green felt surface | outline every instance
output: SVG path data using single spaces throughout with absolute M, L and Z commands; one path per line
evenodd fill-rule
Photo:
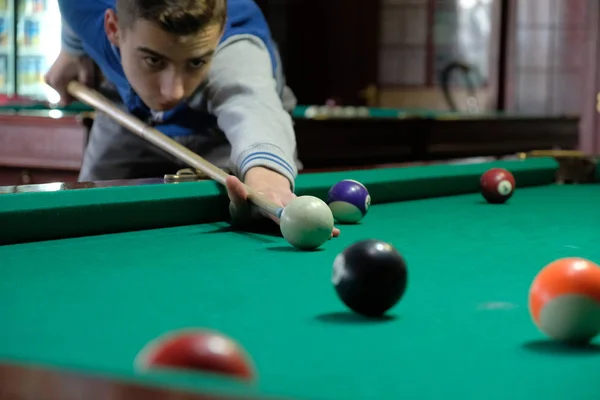
M 50 107 L 44 103 L 32 102 L 34 103 L 11 103 L 0 105 L 0 115 L 11 115 L 34 116 L 54 118 L 53 117 L 51 112 L 58 111 L 62 112 L 64 116 L 76 116 L 84 112 L 91 112 L 94 110 L 81 102 L 75 102 L 65 107 Z
M 538 185 L 519 188 L 507 205 L 487 205 L 478 193 L 375 204 L 362 224 L 342 227 L 342 235 L 314 252 L 296 252 L 281 238 L 264 234 L 234 232 L 221 222 L 0 247 L 0 358 L 16 359 L 134 378 L 133 360 L 139 348 L 156 336 L 175 329 L 200 326 L 219 330 L 237 339 L 251 354 L 261 377 L 253 392 L 281 395 L 299 399 L 398 399 L 402 398 L 521 399 L 599 399 L 600 391 L 597 378 L 600 367 L 600 346 L 577 350 L 561 348 L 547 341 L 531 322 L 527 308 L 527 291 L 534 276 L 546 263 L 563 256 L 581 256 L 600 263 L 600 206 L 600 185 Z M 348 245 L 363 238 L 377 238 L 391 242 L 404 254 L 409 266 L 409 283 L 405 296 L 386 321 L 366 322 L 348 313 L 335 294 L 330 282 L 332 259 Z M 203 378 L 166 376 L 160 382 L 195 387 L 225 388 L 229 383 Z M 428 174 L 434 170 L 422 169 L 409 174 Z M 324 176 L 306 178 L 319 182 Z M 469 171 L 468 165 L 453 171 Z
M 221 185 L 213 181 L 203 181 L 178 184 L 158 184 L 138 186 L 110 187 L 81 190 L 54 190 L 55 186 L 45 186 L 48 191 L 0 194 L 0 244 L 8 244 L 39 240 L 45 240 L 155 228 L 161 228 L 208 222 L 222 221 L 228 217 L 227 197 Z M 324 199 L 330 186 L 343 179 L 355 179 L 368 186 L 374 204 L 476 192 L 479 188 L 479 178 L 488 168 L 501 167 L 509 169 L 517 179 L 519 187 L 524 187 L 547 184 L 553 181 L 558 164 L 553 158 L 539 158 L 516 161 L 505 161 L 460 165 L 435 165 L 424 167 L 416 167 L 306 174 L 298 177 L 296 191 L 297 195 L 313 195 Z M 80 219 L 85 219 L 85 224 L 79 223 Z

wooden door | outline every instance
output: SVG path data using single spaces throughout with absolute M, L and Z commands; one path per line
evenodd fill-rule
M 582 103 L 581 107 L 580 142 L 580 149 L 587 153 L 596 155 L 600 153 L 600 63 L 597 58 L 600 57 L 600 3 L 596 0 L 589 0 L 588 5 L 589 26 L 585 58 L 585 75 L 584 82 L 590 83 L 584 86 Z

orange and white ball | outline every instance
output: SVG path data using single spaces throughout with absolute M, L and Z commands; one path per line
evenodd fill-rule
M 573 257 L 559 259 L 544 267 L 533 280 L 529 293 L 529 309 L 531 317 L 538 328 L 550 338 L 558 341 L 571 342 L 588 342 L 600 333 L 600 266 L 586 259 Z

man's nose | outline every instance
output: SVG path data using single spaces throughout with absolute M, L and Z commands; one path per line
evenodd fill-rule
M 174 74 L 170 76 L 166 76 L 161 85 L 161 95 L 165 103 L 171 103 L 178 102 L 183 99 L 185 92 L 184 88 L 183 79 L 179 76 Z

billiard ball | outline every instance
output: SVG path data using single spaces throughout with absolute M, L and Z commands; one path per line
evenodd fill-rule
M 557 341 L 576 343 L 586 343 L 593 339 L 600 331 L 600 266 L 584 258 L 571 257 L 559 259 L 552 262 L 544 267 L 535 277 L 530 287 L 528 300 L 530 315 L 538 329 L 550 338 Z
M 306 108 L 304 117 L 311 119 L 313 118 L 317 115 L 317 111 L 318 111 L 316 106 L 310 106 Z
M 305 196 L 300 196 L 290 202 L 283 210 L 280 217 L 280 229 L 283 236 L 294 247 L 305 250 L 309 250 L 316 249 L 330 239 L 334 225 L 334 221 L 332 213 L 330 209 L 324 201 L 316 197 L 307 195 Z
M 219 333 L 208 330 L 195 329 L 172 332 L 153 340 L 142 349 L 136 358 L 135 365 L 137 370 L 142 371 L 169 369 L 194 372 L 203 371 L 210 373 L 221 374 L 249 381 L 254 380 L 256 375 L 254 367 L 249 357 L 239 344 Z
M 404 294 L 407 286 L 407 266 L 403 257 L 392 245 L 383 241 L 371 239 L 356 242 L 337 255 L 333 263 L 332 283 L 338 296 L 345 305 L 353 311 L 366 317 L 380 317 L 397 304 Z
M 357 223 L 365 217 L 368 211 L 371 201 L 370 195 L 366 187 L 358 181 L 347 179 L 339 182 L 330 188 L 328 195 L 327 202 L 333 214 L 335 220 L 342 223 Z
M 513 195 L 515 188 L 515 178 L 508 170 L 501 168 L 492 168 L 486 172 L 481 176 L 480 183 L 481 191 L 483 196 L 489 203 L 496 204 L 500 204 L 504 203 Z

